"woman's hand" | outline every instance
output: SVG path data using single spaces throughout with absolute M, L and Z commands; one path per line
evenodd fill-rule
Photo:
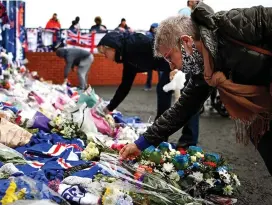
M 123 159 L 127 159 L 134 158 L 140 155 L 141 151 L 138 148 L 135 143 L 130 143 L 132 144 L 129 144 L 122 148 L 120 152 L 119 153 L 119 154 L 122 160 Z

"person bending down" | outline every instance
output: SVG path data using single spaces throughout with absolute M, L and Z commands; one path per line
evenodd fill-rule
M 191 73 L 189 81 L 183 90 L 180 98 L 177 103 L 156 120 L 154 124 L 137 140 L 133 143 L 125 146 L 120 152 L 121 159 L 139 154 L 143 150 L 151 145 L 158 146 L 161 142 L 166 141 L 168 137 L 182 127 L 193 116 L 199 111 L 215 87 L 219 90 L 221 99 L 232 119 L 235 119 L 236 127 L 236 135 L 239 140 L 246 143 L 251 140 L 255 144 L 265 163 L 270 173 L 272 174 L 272 158 L 270 152 L 272 144 L 272 63 L 272 43 L 271 39 L 272 33 L 272 8 L 265 8 L 260 6 L 242 9 L 236 9 L 214 13 L 210 7 L 201 1 L 194 9 L 190 18 L 182 16 L 171 17 L 163 21 L 158 28 L 155 39 L 155 55 L 162 56 L 171 64 L 171 69 L 179 69 L 185 73 Z M 246 26 L 242 26 L 246 22 L 251 22 Z
M 79 89 L 84 90 L 87 88 L 88 82 L 88 74 L 94 59 L 93 55 L 89 52 L 85 50 L 77 48 L 58 48 L 56 52 L 57 56 L 64 59 L 66 64 L 65 63 L 64 74 L 64 82 L 67 82 L 67 79 L 69 74 L 72 69 L 73 71 L 75 66 L 79 67 L 78 68 L 77 71 L 79 82 Z

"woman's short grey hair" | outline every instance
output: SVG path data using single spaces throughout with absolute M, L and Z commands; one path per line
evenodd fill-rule
M 177 16 L 170 17 L 160 23 L 159 27 L 157 29 L 155 39 L 154 48 L 154 52 L 155 56 L 162 57 L 162 55 L 159 51 L 160 47 L 164 46 L 170 49 L 174 48 L 179 47 L 178 43 L 180 42 L 180 38 L 182 35 L 186 35 L 190 36 L 195 40 L 199 40 L 200 38 L 199 30 L 195 23 L 192 21 L 190 17 L 188 17 L 179 15 Z

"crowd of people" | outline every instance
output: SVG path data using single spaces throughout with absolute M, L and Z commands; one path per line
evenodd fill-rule
M 104 109 L 104 113 L 109 113 L 119 106 L 129 92 L 137 73 L 147 72 L 148 76 L 145 89 L 150 90 L 153 69 L 158 71 L 159 81 L 157 87 L 157 114 L 155 123 L 135 142 L 127 145 L 120 151 L 120 155 L 123 159 L 135 156 L 151 145 L 158 146 L 162 141 L 167 141 L 169 136 L 183 127 L 182 135 L 178 142 L 178 147 L 186 147 L 197 144 L 199 132 L 199 113 L 207 99 L 217 89 L 224 104 L 231 118 L 235 120 L 237 139 L 246 143 L 253 141 L 265 162 L 270 173 L 272 173 L 272 159 L 269 155 L 269 149 L 272 144 L 271 122 L 272 104 L 272 45 L 271 40 L 272 32 L 272 8 L 256 7 L 226 11 L 215 13 L 212 8 L 201 1 L 189 0 L 186 8 L 180 10 L 178 16 L 170 17 L 158 24 L 153 23 L 146 35 L 132 32 L 131 28 L 126 24 L 126 20 L 122 19 L 120 24 L 116 30 L 130 32 L 111 32 L 106 34 L 98 44 L 98 51 L 108 59 L 123 64 L 122 81 L 110 103 Z M 170 76 L 179 70 L 186 74 L 186 82 L 184 87 L 181 91 L 181 98 L 171 107 L 172 92 L 163 92 L 163 86 L 170 82 Z M 76 63 L 66 60 L 65 78 L 72 67 L 86 61 L 89 56 L 82 53 L 75 58 Z M 97 31 L 106 29 L 100 17 L 95 17 L 95 25 L 90 29 Z M 82 90 L 86 87 L 87 81 L 81 81 Z M 56 14 L 52 20 L 59 25 Z M 66 55 L 59 55 L 65 51 L 58 50 L 57 54 L 62 57 Z M 73 23 L 78 26 L 79 20 Z M 86 69 L 81 71 L 86 74 Z
M 102 24 L 102 19 L 100 16 L 96 16 L 98 17 L 95 17 L 94 22 L 95 24 L 90 28 L 90 32 L 94 32 L 103 33 L 108 31 L 106 30 L 108 30 L 106 26 Z M 62 28 L 60 22 L 56 13 L 54 13 L 52 17 L 47 23 L 45 28 L 48 29 L 60 29 Z M 132 33 L 134 32 L 132 28 L 127 25 L 126 20 L 125 18 L 122 18 L 120 24 L 113 30 L 121 32 L 127 32 Z M 80 29 L 80 17 L 77 16 L 72 22 L 70 28 L 69 26 L 69 30 L 75 31 Z

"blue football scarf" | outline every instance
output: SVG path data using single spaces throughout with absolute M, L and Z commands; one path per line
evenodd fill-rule
M 73 167 L 89 163 L 80 159 L 81 153 L 84 148 L 84 142 L 79 139 L 70 139 L 72 140 L 63 139 L 60 135 L 54 134 L 48 134 L 41 131 L 34 135 L 33 135 L 29 143 L 24 146 L 15 149 L 19 152 L 23 154 L 28 163 L 29 164 L 24 165 L 16 166 L 20 171 L 24 172 L 28 176 L 32 174 L 32 172 L 36 172 L 40 170 L 44 172 L 45 177 L 49 180 L 56 178 L 62 180 L 63 178 L 64 171 Z

